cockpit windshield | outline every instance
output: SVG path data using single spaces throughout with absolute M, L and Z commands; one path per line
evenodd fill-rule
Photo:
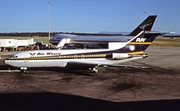
M 18 56 L 14 55 L 10 57 L 11 59 L 18 58 Z

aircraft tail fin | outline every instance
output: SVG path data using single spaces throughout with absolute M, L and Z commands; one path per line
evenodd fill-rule
M 131 36 L 136 36 L 138 34 L 142 31 L 151 31 L 152 27 L 157 16 L 158 15 L 151 15 L 149 16 L 137 27 L 128 35 Z
M 134 55 L 138 54 L 143 54 L 144 52 L 153 41 L 156 37 L 162 35 L 162 33 L 158 32 L 147 32 L 141 31 L 140 33 L 130 40 L 129 40 L 125 46 L 118 51 L 120 53 L 136 54 Z

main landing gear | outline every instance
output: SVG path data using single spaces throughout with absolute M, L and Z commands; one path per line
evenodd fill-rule
M 20 70 L 20 72 L 25 73 L 27 72 L 27 67 L 21 67 Z
M 88 69 L 96 74 L 99 72 L 98 67 L 99 66 L 95 66 L 90 68 Z

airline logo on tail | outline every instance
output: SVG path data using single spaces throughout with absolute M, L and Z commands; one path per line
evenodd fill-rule
M 137 37 L 136 42 L 145 42 L 146 38 L 138 38 Z
M 152 24 L 152 20 L 146 22 L 144 22 L 138 27 L 144 31 L 144 29 L 148 26 Z
M 129 36 L 136 36 L 139 32 L 144 31 L 151 31 L 152 27 L 157 16 L 158 15 L 152 15 L 148 17 L 140 24 L 140 25 L 129 34 Z

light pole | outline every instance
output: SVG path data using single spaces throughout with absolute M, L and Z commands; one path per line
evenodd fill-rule
M 49 36 L 49 40 L 50 38 L 50 5 L 54 3 L 50 2 L 47 2 L 46 4 L 48 4 L 48 26 Z M 49 46 L 50 48 L 50 45 Z

